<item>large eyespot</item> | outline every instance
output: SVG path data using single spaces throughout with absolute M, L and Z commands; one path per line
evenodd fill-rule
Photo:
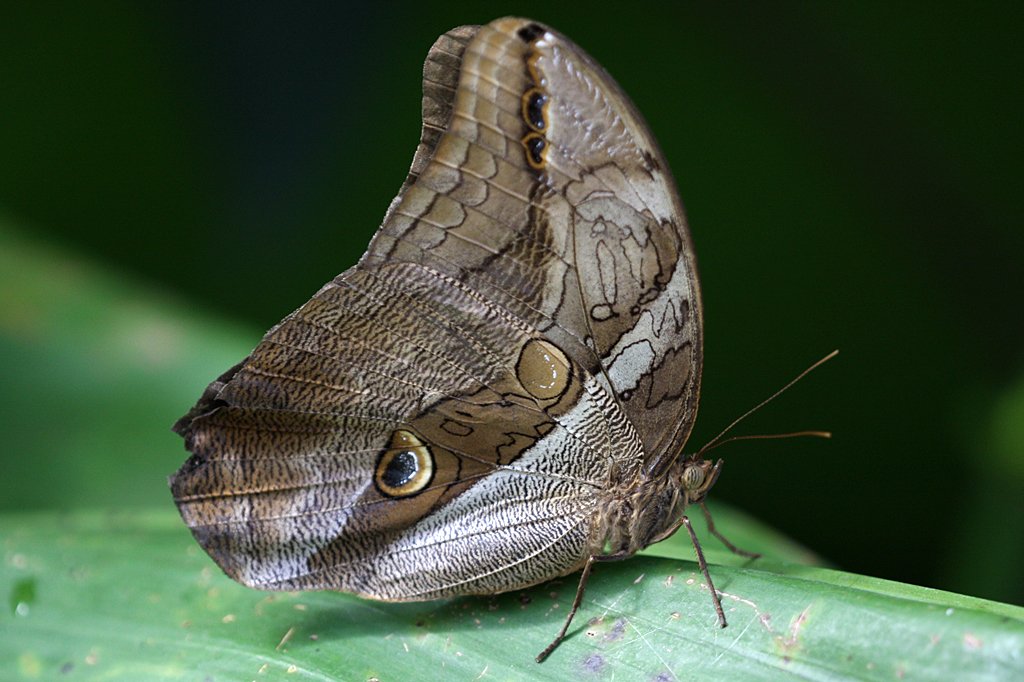
M 429 447 L 412 432 L 400 429 L 393 432 L 387 448 L 380 454 L 375 468 L 374 481 L 379 491 L 389 497 L 407 497 L 423 491 L 430 483 L 434 474 L 434 459 Z
M 569 384 L 571 374 L 569 361 L 561 350 L 549 342 L 538 339 L 531 339 L 523 347 L 516 366 L 516 373 L 519 381 L 529 394 L 538 399 L 545 400 L 557 398 L 565 392 Z

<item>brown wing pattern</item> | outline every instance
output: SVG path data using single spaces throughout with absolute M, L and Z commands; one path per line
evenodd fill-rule
M 595 490 L 604 484 L 611 458 L 638 451 L 638 445 L 612 436 L 606 416 L 615 407 L 578 366 L 559 395 L 538 399 L 522 384 L 521 351 L 531 337 L 507 322 L 504 311 L 480 300 L 460 283 L 442 279 L 419 266 L 398 263 L 373 272 L 351 269 L 274 329 L 183 429 L 193 457 L 171 481 L 175 499 L 198 540 L 229 575 L 247 584 L 267 588 L 338 588 L 384 599 L 430 598 L 446 594 L 509 589 L 574 569 L 587 553 Z M 411 433 L 429 449 L 433 473 L 423 488 L 406 497 L 386 494 L 374 473 L 397 433 Z M 523 542 L 512 542 L 516 534 L 532 528 L 526 543 L 536 543 L 536 559 L 523 564 Z
M 694 258 L 682 208 L 669 169 L 640 115 L 605 71 L 568 39 L 525 20 L 505 19 L 479 29 L 465 50 L 454 98 L 448 84 L 433 83 L 430 58 L 425 73 L 424 112 L 445 112 L 450 119 L 432 157 L 422 143 L 414 167 L 415 183 L 397 197 L 363 261 L 365 266 L 396 260 L 420 263 L 459 279 L 550 338 L 585 368 L 605 380 L 641 437 L 649 464 L 661 466 L 680 452 L 696 416 L 702 353 L 700 294 Z M 543 135 L 524 121 L 525 93 L 543 92 Z M 524 140 L 532 135 L 545 143 L 542 169 L 524 163 Z M 425 138 L 435 130 L 435 121 L 425 125 Z
M 431 50 L 424 69 L 424 131 L 407 180 L 363 259 L 269 332 L 249 357 L 209 386 L 197 405 L 176 426 L 193 455 L 171 481 L 175 501 L 197 539 L 229 575 L 247 584 L 267 588 L 336 588 L 384 599 L 424 599 L 453 594 L 499 592 L 574 571 L 601 540 L 594 537 L 595 499 L 610 477 L 667 458 L 682 446 L 694 416 L 700 364 L 699 297 L 682 214 L 661 158 L 638 116 L 604 72 L 568 40 L 524 20 L 508 20 L 450 31 Z

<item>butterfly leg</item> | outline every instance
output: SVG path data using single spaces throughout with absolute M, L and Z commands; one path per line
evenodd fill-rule
M 537 663 L 543 662 L 548 656 L 562 641 L 582 601 L 588 579 L 594 563 L 604 561 L 614 561 L 628 558 L 631 554 L 624 552 L 614 554 L 600 555 L 591 555 L 584 566 L 572 606 L 559 632 L 555 638 L 536 658 Z
M 700 544 L 688 518 L 685 514 L 680 520 L 679 524 L 685 526 L 695 550 L 698 561 L 698 565 L 708 585 L 712 598 L 714 607 L 719 620 L 720 626 L 724 628 L 727 624 L 723 608 L 722 607 L 720 597 L 713 583 L 709 573 L 707 564 Z
M 747 551 L 737 547 L 721 534 L 716 528 L 710 512 L 703 501 L 700 506 L 704 515 L 709 532 L 723 544 L 728 549 L 733 553 L 742 556 L 754 559 L 759 558 L 762 554 Z

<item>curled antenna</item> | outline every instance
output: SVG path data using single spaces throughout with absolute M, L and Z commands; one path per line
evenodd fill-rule
M 727 442 L 742 440 L 783 438 L 805 436 L 812 436 L 830 438 L 832 433 L 821 431 L 803 431 L 784 434 L 776 434 L 745 436 L 738 436 L 722 441 L 723 436 L 748 417 L 775 399 L 811 372 L 836 356 L 839 351 L 835 350 L 811 365 L 770 396 L 753 407 L 737 418 L 706 444 L 694 455 L 694 459 L 698 458 L 711 449 Z

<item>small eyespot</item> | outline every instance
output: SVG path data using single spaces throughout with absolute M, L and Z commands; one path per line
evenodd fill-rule
M 529 165 L 536 170 L 543 170 L 546 164 L 546 154 L 547 142 L 543 135 L 532 131 L 521 140 L 526 151 L 526 158 Z
M 534 130 L 540 132 L 544 131 L 547 126 L 547 106 L 550 99 L 546 93 L 537 88 L 531 88 L 522 95 L 522 116 L 526 123 Z
M 531 23 L 519 29 L 518 35 L 523 42 L 527 43 L 531 43 L 535 41 L 545 33 L 545 29 L 537 23 Z

